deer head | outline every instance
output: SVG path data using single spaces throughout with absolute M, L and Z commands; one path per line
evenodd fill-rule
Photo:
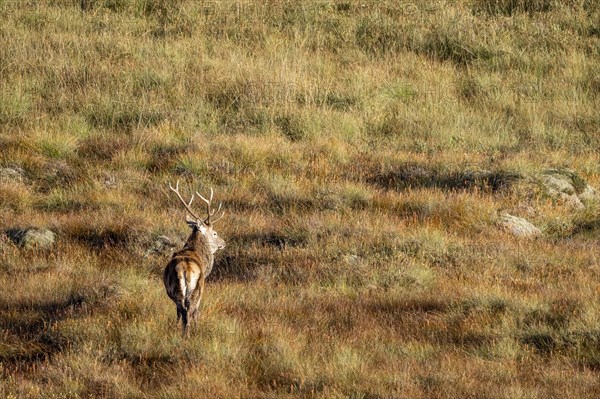
M 211 206 L 214 193 L 212 187 L 210 190 L 210 196 L 208 200 L 197 192 L 195 194 L 206 203 L 207 217 L 203 220 L 195 214 L 191 208 L 191 205 L 194 199 L 194 193 L 188 203 L 184 200 L 179 192 L 179 180 L 174 188 L 170 183 L 169 185 L 170 189 L 175 193 L 189 214 L 188 216 L 186 213 L 186 222 L 190 228 L 194 231 L 196 230 L 203 234 L 209 246 L 212 253 L 215 253 L 216 251 L 225 247 L 225 242 L 218 234 L 214 228 L 214 223 L 224 216 L 225 211 L 222 211 L 220 215 L 213 219 L 211 218 L 221 211 L 222 203 L 219 203 L 217 210 L 211 210 Z

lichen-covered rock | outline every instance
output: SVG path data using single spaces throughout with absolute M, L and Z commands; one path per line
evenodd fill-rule
M 115 179 L 114 175 L 106 174 L 105 174 L 103 182 L 105 187 L 108 189 L 115 189 L 119 186 L 118 185 L 116 178 Z
M 582 192 L 578 194 L 579 199 L 584 202 L 600 201 L 600 195 L 597 190 L 588 184 L 587 183 L 585 188 Z
M 553 199 L 578 209 L 584 209 L 587 202 L 596 201 L 600 199 L 596 190 L 574 172 L 569 170 L 551 169 L 545 171 L 535 178 L 541 185 L 548 196 Z
M 180 243 L 179 243 L 164 235 L 160 235 L 151 243 L 145 253 L 145 256 L 167 254 L 172 252 L 174 248 L 178 247 Z
M 529 222 L 525 219 L 511 215 L 507 213 L 500 214 L 499 224 L 501 228 L 517 237 L 535 237 L 541 235 L 541 230 Z
M 15 244 L 24 249 L 49 249 L 55 244 L 55 233 L 48 229 L 30 227 L 22 229 L 19 228 L 11 229 L 6 232 L 7 235 Z
M 25 179 L 25 171 L 21 167 L 15 166 L 7 167 L 0 168 L 0 182 L 23 182 Z

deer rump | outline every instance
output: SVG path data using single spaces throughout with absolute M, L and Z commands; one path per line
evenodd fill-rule
M 199 262 L 190 257 L 179 257 L 175 256 L 170 262 L 165 269 L 164 280 L 168 295 L 175 303 L 177 307 L 177 319 L 183 318 L 184 325 L 187 325 L 188 315 L 191 316 L 196 312 L 201 298 L 201 293 L 206 275 L 204 270 L 200 267 Z

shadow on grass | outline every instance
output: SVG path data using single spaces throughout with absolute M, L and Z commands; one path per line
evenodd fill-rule
M 579 366 L 596 372 L 600 372 L 600 330 L 593 330 L 570 331 L 566 330 L 550 331 L 541 331 L 533 329 L 522 334 L 519 339 L 522 344 L 532 349 L 538 354 L 546 357 L 557 356 L 566 356 L 570 358 Z
M 408 162 L 393 168 L 376 172 L 367 177 L 367 182 L 374 185 L 387 190 L 404 190 L 412 188 L 437 188 L 447 190 L 460 190 L 477 189 L 494 192 L 509 186 L 521 177 L 518 173 L 506 171 L 468 170 L 458 171 L 448 170 L 440 166 L 427 166 Z
M 279 250 L 283 250 L 287 247 L 300 247 L 306 245 L 310 239 L 310 232 L 306 229 L 298 228 L 290 229 L 292 228 L 280 231 L 246 234 L 231 238 L 231 240 L 242 247 L 245 247 L 254 244 L 274 248 Z
M 110 248 L 122 250 L 129 250 L 135 247 L 140 241 L 144 240 L 146 235 L 143 228 L 139 228 L 128 219 L 124 219 L 114 222 L 107 226 L 98 228 L 83 223 L 63 230 L 62 232 L 65 236 L 96 251 L 103 251 Z
M 218 256 L 214 266 L 208 278 L 211 281 L 220 281 L 243 282 L 255 280 L 258 276 L 262 268 L 269 267 L 269 260 L 267 255 L 263 256 L 256 256 L 250 255 L 241 251 L 237 251 L 228 253 L 222 256 Z
M 0 327 L 4 333 L 3 341 L 0 345 L 0 361 L 15 368 L 23 368 L 34 362 L 46 359 L 63 350 L 69 345 L 68 340 L 52 328 L 55 323 L 71 316 L 84 305 L 85 299 L 83 295 L 74 294 L 61 301 L 54 301 L 38 304 L 21 303 L 13 304 L 0 303 Z
M 453 303 L 447 299 L 427 297 L 421 298 L 412 298 L 411 297 L 398 299 L 390 298 L 383 298 L 367 302 L 364 305 L 367 310 L 378 315 L 387 316 L 391 316 L 411 312 L 415 312 L 427 314 L 436 313 L 445 313 L 451 310 Z
M 76 318 L 85 317 L 92 308 L 96 309 L 106 303 L 115 292 L 112 285 L 101 283 L 68 294 L 61 298 L 39 299 L 36 303 L 29 299 L 25 299 L 18 301 L 0 300 L 0 330 L 3 334 L 3 338 L 0 342 L 0 363 L 16 370 L 26 370 L 34 364 L 48 359 L 72 346 L 75 342 L 55 328 L 57 324 L 65 320 Z
M 217 255 L 214 266 L 209 277 L 213 281 L 250 281 L 256 279 L 263 270 L 275 266 L 277 262 L 277 254 L 289 248 L 304 247 L 310 240 L 309 231 L 302 229 L 290 229 L 281 231 L 247 234 L 231 237 L 229 248 L 222 254 Z M 248 249 L 254 246 L 254 250 Z

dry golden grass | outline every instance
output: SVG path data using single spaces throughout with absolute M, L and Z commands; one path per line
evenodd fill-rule
M 591 398 L 600 397 L 600 274 L 599 257 L 600 206 L 592 204 L 580 211 L 548 198 L 538 187 L 514 176 L 529 176 L 549 168 L 571 168 L 596 188 L 600 186 L 600 6 L 589 0 L 481 0 L 397 2 L 299 1 L 88 0 L 82 12 L 79 2 L 52 0 L 23 4 L 0 1 L 0 168 L 23 168 L 23 177 L 0 176 L 0 231 L 27 226 L 49 227 L 57 233 L 57 245 L 48 251 L 23 251 L 0 233 L 0 396 L 10 398 L 148 397 L 491 398 Z M 213 187 L 229 213 L 218 229 L 229 245 L 219 255 L 207 287 L 198 334 L 184 341 L 175 325 L 175 309 L 162 288 L 161 274 L 170 254 L 149 251 L 159 234 L 181 241 L 188 235 L 181 210 L 167 186 L 178 178 L 187 191 Z M 495 225 L 502 210 L 526 217 L 542 229 L 543 236 L 534 240 L 516 240 Z

